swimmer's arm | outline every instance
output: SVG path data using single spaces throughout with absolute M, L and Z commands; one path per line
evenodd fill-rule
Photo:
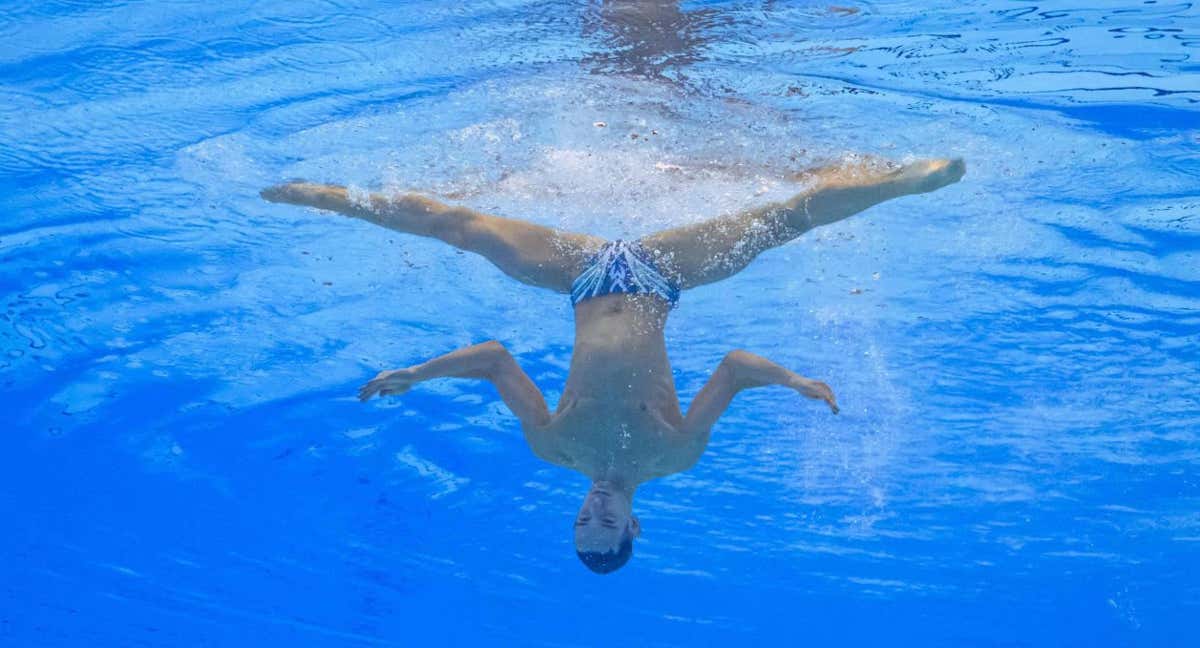
M 532 434 L 536 438 L 530 439 L 531 446 L 544 444 L 540 436 L 550 421 L 551 417 L 543 396 L 538 387 L 521 368 L 503 345 L 494 340 L 454 351 L 421 364 L 402 369 L 382 372 L 359 389 L 358 398 L 364 402 L 376 395 L 385 396 L 402 394 L 418 383 L 437 378 L 470 378 L 487 380 L 496 387 L 503 401 L 518 418 L 526 430 L 527 439 Z
M 825 383 L 806 378 L 767 359 L 745 351 L 735 350 L 727 354 L 689 407 L 681 428 L 680 442 L 682 446 L 680 456 L 683 466 L 677 466 L 678 470 L 685 470 L 695 463 L 703 453 L 709 441 L 711 429 L 737 394 L 744 389 L 773 385 L 786 386 L 809 398 L 824 400 L 835 414 L 839 411 L 833 392 Z
M 448 205 L 427 197 L 412 193 L 392 195 L 370 192 L 352 192 L 344 186 L 296 181 L 270 187 L 260 192 L 260 196 L 269 202 L 282 203 L 304 206 L 335 212 L 396 230 L 426 236 L 435 236 L 439 221 L 428 216 L 450 214 L 473 216 L 480 214 L 465 207 Z

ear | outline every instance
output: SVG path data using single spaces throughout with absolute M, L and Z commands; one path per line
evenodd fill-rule
M 640 522 L 636 516 L 631 515 L 628 524 L 628 528 L 633 538 L 640 537 L 641 533 L 641 529 Z

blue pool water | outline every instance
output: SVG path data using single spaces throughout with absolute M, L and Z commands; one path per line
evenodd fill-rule
M 717 645 L 1196 646 L 1200 584 L 1200 10 L 1185 2 L 1014 1 L 794 2 L 477 2 L 5 0 L 0 15 L 0 502 L 0 646 Z M 464 381 L 432 382 L 399 399 L 358 404 L 354 388 L 376 373 L 494 337 L 504 342 L 554 403 L 565 378 L 572 330 L 567 299 L 512 282 L 481 259 L 366 224 L 260 201 L 259 188 L 292 177 L 443 195 L 480 209 L 601 235 L 630 237 L 788 195 L 784 173 L 859 152 L 891 157 L 964 156 L 970 168 L 964 182 L 932 195 L 899 199 L 766 254 L 739 277 L 685 294 L 666 331 L 677 384 L 686 405 L 727 350 L 745 347 L 834 386 L 842 416 L 776 388 L 743 393 L 715 429 L 709 452 L 692 471 L 643 486 L 635 504 L 645 530 L 630 566 L 605 578 L 586 571 L 572 554 L 571 521 L 588 484 L 582 477 L 536 461 L 491 387 Z

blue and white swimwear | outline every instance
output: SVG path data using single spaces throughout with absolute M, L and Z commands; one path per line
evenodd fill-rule
M 590 298 L 616 293 L 657 295 L 674 307 L 679 299 L 680 288 L 664 277 L 654 262 L 651 253 L 639 243 L 617 240 L 606 243 L 589 262 L 586 268 L 573 282 L 571 292 L 572 306 Z

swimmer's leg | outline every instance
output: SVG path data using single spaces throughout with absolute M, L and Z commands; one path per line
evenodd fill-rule
M 567 293 L 589 258 L 605 242 L 600 238 L 558 230 L 522 221 L 480 213 L 464 207 L 451 206 L 419 195 L 407 194 L 390 197 L 375 193 L 352 199 L 345 187 L 301 182 L 294 182 L 268 188 L 260 193 L 265 200 L 318 208 L 365 220 L 401 232 L 439 239 L 455 247 L 484 256 L 508 275 L 528 284 Z
M 759 253 L 787 242 L 814 228 L 841 220 L 887 200 L 908 195 L 930 192 L 958 181 L 966 171 L 962 159 L 921 160 L 889 171 L 877 161 L 826 167 L 804 174 L 811 178 L 814 186 L 787 201 L 654 234 L 641 240 L 642 244 L 653 252 L 664 274 L 685 289 L 725 279 L 745 268 Z

